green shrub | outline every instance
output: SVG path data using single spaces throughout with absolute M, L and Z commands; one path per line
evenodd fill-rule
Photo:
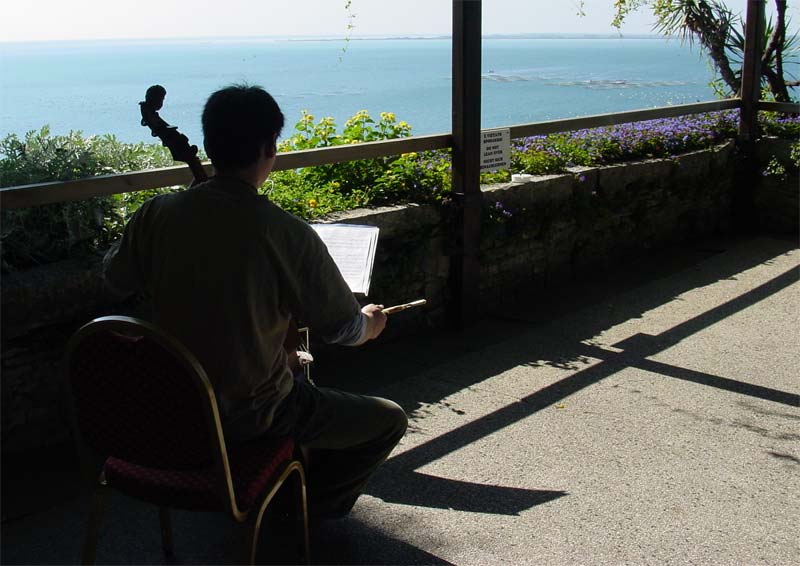
M 3 272 L 55 261 L 104 247 L 118 234 L 128 215 L 142 202 L 145 195 L 138 193 L 127 193 L 122 195 L 2 211 L 2 228 L 0 232 L 0 258 Z M 111 136 L 82 136 L 81 132 L 71 132 L 67 135 L 51 135 L 46 125 L 39 131 L 28 132 L 23 139 L 11 133 L 0 141 L 0 186 L 5 187 L 53 181 L 65 181 L 127 171 L 153 168 L 173 164 L 168 151 L 160 146 L 143 144 L 123 144 Z
M 385 112 L 381 113 L 380 121 L 376 122 L 371 118 L 366 110 L 362 110 L 345 122 L 341 133 L 338 133 L 333 118 L 325 116 L 314 125 L 314 117 L 305 110 L 295 126 L 295 134 L 279 145 L 279 150 L 288 151 L 327 147 L 407 137 L 411 134 L 411 127 L 405 122 L 397 122 L 393 113 Z M 397 157 L 395 156 L 338 163 L 301 169 L 296 172 L 310 191 L 325 191 L 325 187 L 332 187 L 346 196 L 354 194 L 355 202 L 364 204 L 363 198 L 369 199 L 368 190 Z
M 436 150 L 275 172 L 259 190 L 285 210 L 308 220 L 339 211 L 372 205 L 388 205 L 408 202 L 435 203 L 443 201 L 451 191 L 451 150 Z M 710 147 L 736 135 L 737 111 L 727 111 L 516 139 L 511 143 L 511 170 L 481 173 L 481 183 L 510 181 L 510 171 L 534 174 L 560 173 L 575 165 L 593 166 L 622 161 L 663 156 Z M 168 189 L 127 193 L 71 203 L 64 203 L 2 212 L 1 253 L 3 271 L 54 261 L 76 254 L 104 248 L 120 233 L 129 216 L 147 199 Z M 72 179 L 173 165 L 168 150 L 159 145 L 121 143 L 112 136 L 82 136 L 80 132 L 54 137 L 45 126 L 40 132 L 28 132 L 23 140 L 12 134 L 0 140 L 0 187 Z M 318 120 L 304 110 L 290 137 L 278 146 L 281 151 L 312 149 L 407 137 L 412 128 L 389 112 L 382 112 L 377 122 L 363 109 L 344 123 L 341 133 L 331 117 Z M 759 116 L 765 134 L 800 139 L 800 118 L 762 112 Z M 491 213 L 504 223 L 510 215 L 496 205 Z M 792 159 L 796 165 L 800 159 L 800 145 L 794 144 Z
M 800 139 L 800 116 L 796 115 L 788 115 L 771 112 L 759 112 L 759 123 L 765 135 L 774 136 L 790 139 Z

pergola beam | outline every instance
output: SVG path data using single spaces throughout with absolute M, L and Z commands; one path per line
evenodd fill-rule
M 758 133 L 758 108 L 761 90 L 761 55 L 763 48 L 764 33 L 766 25 L 765 20 L 765 0 L 748 0 L 746 16 L 745 41 L 745 47 L 741 85 L 741 98 L 742 104 L 738 131 L 740 145 L 747 146 L 747 150 L 751 150 Z
M 765 0 L 748 0 L 746 13 L 745 46 L 741 85 L 741 107 L 737 141 L 740 157 L 736 181 L 732 195 L 732 213 L 736 229 L 746 233 L 755 232 L 758 228 L 758 221 L 754 214 L 754 193 L 758 180 L 758 166 L 756 152 L 756 143 L 759 133 L 758 120 L 759 102 L 761 90 L 761 58 L 765 27 Z
M 452 61 L 452 189 L 455 208 L 454 234 L 452 240 L 448 306 L 448 316 L 454 327 L 461 327 L 476 318 L 480 275 L 479 252 L 482 199 L 480 187 L 481 57 L 481 29 L 482 7 L 481 0 L 453 0 Z

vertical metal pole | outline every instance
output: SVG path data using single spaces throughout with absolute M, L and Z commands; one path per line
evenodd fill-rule
M 739 152 L 736 180 L 732 197 L 732 211 L 735 228 L 739 231 L 750 233 L 758 229 L 758 219 L 755 213 L 754 193 L 759 180 L 759 165 L 757 161 L 756 144 L 758 133 L 758 106 L 761 90 L 761 64 L 765 27 L 765 0 L 748 0 L 745 33 L 745 50 L 742 71 L 742 81 L 740 90 L 742 103 L 738 130 L 737 145 Z
M 460 327 L 475 319 L 478 312 L 478 294 L 480 274 L 479 254 L 482 199 L 479 180 L 480 168 L 481 76 L 481 29 L 482 7 L 481 0 L 453 0 L 452 91 L 452 132 L 453 136 L 452 171 L 452 187 L 455 210 L 455 242 L 451 257 L 449 289 L 448 316 L 453 326 Z

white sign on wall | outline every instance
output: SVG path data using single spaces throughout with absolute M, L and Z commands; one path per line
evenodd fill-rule
M 503 129 L 481 130 L 481 150 L 480 171 L 504 169 L 510 168 L 510 130 L 507 128 Z

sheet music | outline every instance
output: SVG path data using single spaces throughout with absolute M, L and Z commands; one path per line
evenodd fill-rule
M 313 228 L 318 234 L 326 245 L 330 254 L 340 270 L 344 279 L 354 293 L 368 294 L 379 232 L 379 227 L 362 225 L 342 224 L 312 224 Z

